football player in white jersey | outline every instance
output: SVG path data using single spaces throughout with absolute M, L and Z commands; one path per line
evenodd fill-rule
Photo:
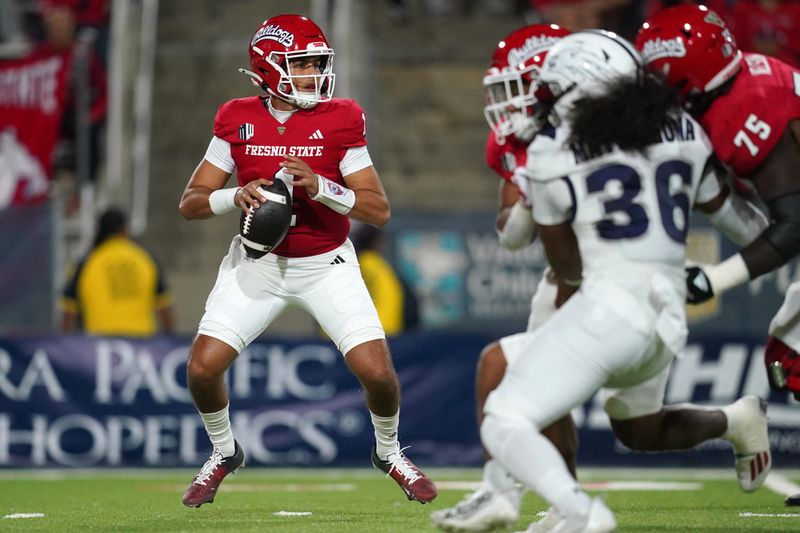
M 504 115 L 520 112 L 512 96 L 525 93 L 533 106 L 537 100 L 526 90 L 515 89 L 524 85 L 527 76 L 535 81 L 548 49 L 567 33 L 551 27 L 529 26 L 511 34 L 499 43 L 484 81 L 489 96 L 485 114 L 493 127 L 487 145 L 487 163 L 503 178 L 501 199 L 509 197 L 504 191 L 522 186 L 527 210 L 517 209 L 518 192 L 499 213 L 498 222 L 514 206 L 511 217 L 515 228 L 526 227 L 526 232 L 517 231 L 523 238 L 509 239 L 505 227 L 498 224 L 501 245 L 513 250 L 528 244 L 536 232 L 528 230 L 520 213 L 530 213 L 530 202 L 536 203 L 523 176 L 528 155 L 518 146 L 529 144 L 530 139 L 516 132 L 534 130 L 536 121 L 529 118 L 527 124 L 506 119 Z M 723 412 L 684 404 L 679 407 L 663 406 L 667 371 L 640 387 L 614 395 L 616 411 L 611 403 L 613 429 L 620 441 L 632 450 L 657 451 L 688 449 L 708 439 L 721 436 L 725 430 Z M 449 531 L 483 531 L 512 524 L 518 520 L 522 491 L 514 479 L 497 461 L 490 459 L 484 467 L 482 485 L 455 506 L 434 511 L 430 518 L 434 525 Z M 734 242 L 744 245 L 755 238 L 769 222 L 757 208 L 727 190 L 719 190 L 719 194 L 709 202 L 697 206 Z M 476 376 L 476 399 L 478 410 L 482 411 L 486 397 L 499 383 L 505 371 L 520 355 L 515 346 L 525 341 L 525 334 L 508 336 L 487 346 L 481 354 Z M 531 332 L 546 322 L 556 310 L 556 283 L 548 268 L 548 275 L 537 288 L 533 301 L 527 331 Z M 541 430 L 555 444 L 574 476 L 577 439 L 571 419 L 568 415 Z M 749 421 L 755 420 L 759 439 L 765 439 L 765 417 L 756 398 L 748 398 L 728 408 L 728 412 L 737 414 L 738 428 L 750 427 Z M 768 468 L 754 468 L 755 477 L 751 477 L 751 462 L 760 460 L 756 452 L 736 459 L 742 490 L 754 491 L 766 476 Z M 556 521 L 558 515 L 548 512 L 539 527 L 543 528 Z M 765 449 L 765 444 L 738 446 L 738 450 Z M 549 41 L 545 49 L 534 49 L 530 42 L 543 43 L 545 35 Z M 510 56 L 519 57 L 521 64 L 512 69 L 508 65 Z M 504 163 L 512 158 L 518 168 L 508 168 Z M 527 56 L 514 51 L 518 49 L 535 52 Z M 614 391 L 602 391 L 606 396 Z
M 188 386 L 214 450 L 183 496 L 184 505 L 194 508 L 213 501 L 223 478 L 244 465 L 244 448 L 236 441 L 231 428 L 225 372 L 244 348 L 262 333 L 288 305 L 297 305 L 312 314 L 343 354 L 346 364 L 362 385 L 375 432 L 371 461 L 398 484 L 410 500 L 428 503 L 438 495 L 435 484 L 405 456 L 398 442 L 400 390 L 382 326 L 363 280 L 353 246 L 347 237 L 351 218 L 380 227 L 390 219 L 389 201 L 366 148 L 366 116 L 356 101 L 332 97 L 334 80 L 332 64 L 334 53 L 320 27 L 306 17 L 290 14 L 274 16 L 263 22 L 249 42 L 250 70 L 243 70 L 263 91 L 262 95 L 231 100 L 219 107 L 214 125 L 214 135 L 206 153 L 187 183 L 178 208 L 186 220 L 202 219 L 269 201 L 258 188 L 282 178 L 292 189 L 293 223 L 282 243 L 259 259 L 247 256 L 239 235 L 235 236 L 222 263 L 190 351 L 187 373 Z M 238 186 L 224 188 L 235 171 Z
M 485 446 L 498 462 L 526 486 L 541 495 L 554 509 L 547 523 L 532 523 L 528 531 L 606 532 L 616 530 L 616 518 L 600 498 L 590 499 L 579 487 L 556 448 L 539 431 L 583 403 L 602 388 L 609 387 L 606 404 L 617 437 L 639 449 L 683 449 L 717 436 L 731 441 L 737 454 L 747 455 L 736 461 L 743 490 L 753 490 L 762 484 L 770 462 L 764 407 L 757 397 L 747 397 L 721 409 L 663 408 L 663 394 L 670 363 L 686 344 L 684 261 L 689 212 L 694 206 L 717 212 L 723 198 L 710 160 L 711 148 L 699 124 L 680 110 L 674 94 L 657 79 L 643 73 L 640 57 L 630 44 L 608 32 L 588 31 L 567 36 L 551 49 L 540 76 L 537 100 L 547 105 L 553 128 L 540 132 L 528 150 L 527 172 L 534 200 L 533 214 L 551 266 L 561 280 L 557 302 L 564 306 L 535 333 L 525 333 L 516 347 L 522 353 L 487 400 L 481 434 Z M 638 422 L 645 421 L 643 435 L 629 431 Z M 742 476 L 744 468 L 761 467 L 753 476 Z
M 531 201 L 528 181 L 524 176 L 527 148 L 536 132 L 535 122 L 531 120 L 535 105 L 533 94 L 534 83 L 549 49 L 570 31 L 551 24 L 533 24 L 516 30 L 503 38 L 496 46 L 483 80 L 486 102 L 484 114 L 490 127 L 486 145 L 486 163 L 500 179 L 498 209 L 495 225 L 500 245 L 511 252 L 522 249 L 535 240 L 536 230 L 531 214 Z M 431 512 L 431 524 L 446 530 L 478 531 L 510 526 L 519 519 L 523 488 L 499 465 L 489 456 L 483 468 L 483 479 L 478 489 L 467 495 L 454 506 Z M 516 342 L 516 336 L 508 336 L 486 345 L 481 352 L 476 369 L 475 391 L 478 426 L 482 423 L 484 404 L 487 396 L 499 383 L 517 351 L 509 348 L 508 344 Z M 533 296 L 526 331 L 533 331 L 555 312 L 556 280 L 547 268 Z M 557 446 L 574 475 L 577 443 L 577 434 L 571 415 L 565 416 L 541 431 Z

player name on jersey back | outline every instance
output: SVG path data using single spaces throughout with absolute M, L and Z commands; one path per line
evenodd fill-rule
M 305 157 L 321 157 L 323 154 L 323 146 L 286 146 L 264 145 L 253 145 L 249 144 L 245 146 L 245 155 L 259 156 L 266 157 L 293 156 L 302 158 Z
M 685 115 L 681 117 L 672 119 L 667 119 L 662 126 L 660 131 L 660 142 L 679 142 L 694 141 L 696 137 L 695 134 L 695 123 Z M 575 160 L 575 164 L 580 164 L 599 157 L 614 150 L 614 146 L 609 144 L 604 146 L 599 150 L 591 150 L 582 143 L 573 142 L 568 145 L 573 154 Z M 654 139 L 654 143 L 659 142 Z

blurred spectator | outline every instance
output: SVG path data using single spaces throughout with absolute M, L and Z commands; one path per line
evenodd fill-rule
M 0 0 L 0 57 L 5 58 L 19 57 L 27 53 L 29 46 L 23 29 L 22 18 L 17 0 Z
M 94 48 L 97 56 L 105 67 L 108 63 L 107 59 L 110 15 L 110 4 L 111 0 L 78 0 L 76 7 L 76 16 L 79 39 L 86 40 L 94 43 Z
M 394 23 L 409 23 L 414 17 L 414 12 L 426 18 L 442 21 L 449 20 L 457 16 L 469 17 L 475 14 L 495 16 L 524 15 L 528 7 L 528 0 L 420 0 L 414 3 L 407 0 L 387 0 L 386 15 Z
M 99 166 L 99 147 L 100 131 L 105 119 L 107 98 L 105 69 L 93 50 L 91 40 L 76 39 L 76 11 L 79 0 L 44 0 L 35 4 L 39 8 L 44 36 L 25 56 L 0 61 L 0 209 L 10 205 L 28 205 L 46 200 L 50 189 L 50 181 L 56 174 L 56 168 L 65 168 L 74 176 L 81 170 L 80 179 L 92 180 Z M 79 146 L 82 150 L 80 158 L 75 157 Z
M 393 335 L 416 328 L 419 322 L 417 299 L 413 291 L 397 274 L 383 255 L 384 238 L 380 229 L 368 224 L 358 224 L 351 232 L 350 237 L 356 250 L 362 276 L 375 305 L 382 325 L 387 335 Z
M 150 336 L 158 332 L 157 315 L 163 332 L 171 334 L 173 327 L 173 318 L 170 298 L 163 273 L 152 255 L 129 238 L 126 218 L 123 212 L 113 207 L 101 214 L 93 247 L 79 264 L 63 292 L 62 305 L 62 328 L 64 332 L 74 332 L 80 329 L 91 335 Z
M 644 18 L 648 18 L 659 9 L 680 4 L 699 4 L 706 5 L 724 19 L 732 30 L 741 49 L 745 51 L 761 53 L 775 57 L 793 66 L 800 66 L 800 3 L 796 0 L 714 0 L 702 1 L 680 0 L 648 0 L 644 10 Z
M 800 66 L 800 2 L 794 1 L 766 0 L 737 1 L 733 9 L 732 17 L 726 18 L 732 27 L 740 48 L 746 51 L 761 53 L 775 57 L 793 66 Z
M 40 4 L 45 40 L 40 46 L 45 49 L 71 53 L 70 77 L 64 114 L 61 125 L 59 144 L 56 151 L 56 167 L 65 170 L 81 179 L 94 180 L 99 167 L 100 137 L 107 113 L 107 87 L 106 70 L 94 47 L 95 32 L 84 31 L 78 39 L 79 6 L 88 6 L 87 2 L 79 0 L 41 0 Z M 89 160 L 83 161 L 85 168 L 79 168 L 79 154 L 82 128 L 89 128 L 84 138 L 88 145 L 85 153 Z M 84 10 L 84 15 L 90 21 L 95 21 L 102 14 Z M 82 170 L 86 175 L 78 175 Z
M 530 0 L 530 6 L 533 12 L 539 16 L 530 22 L 539 23 L 553 23 L 573 31 L 596 28 L 602 28 L 619 32 L 624 17 L 631 12 L 632 0 Z
M 80 27 L 90 26 L 99 28 L 107 26 L 109 19 L 109 8 L 110 0 L 80 0 L 77 2 L 78 22 Z
M 734 7 L 738 3 L 734 0 L 708 0 L 704 1 L 700 0 L 647 0 L 643 15 L 643 20 L 651 17 L 655 12 L 665 8 L 683 4 L 696 5 L 705 5 L 722 17 L 729 23 L 731 22 L 731 17 Z
M 72 56 L 71 51 L 52 45 L 36 47 L 22 57 L 0 61 L 0 209 L 13 205 L 28 205 L 40 202 L 47 197 L 53 170 L 54 148 L 59 137 L 59 130 L 66 104 L 66 98 Z

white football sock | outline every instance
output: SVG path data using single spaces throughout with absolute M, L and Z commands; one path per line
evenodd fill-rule
M 561 455 L 549 440 L 533 428 L 520 425 L 507 433 L 507 437 L 496 457 L 520 481 L 537 492 L 562 514 L 569 514 L 587 512 L 591 504 L 591 500 L 587 494 L 583 492 L 575 479 L 571 476 Z
M 497 492 L 504 492 L 513 488 L 516 484 L 516 480 L 499 462 L 494 459 L 490 459 L 485 463 L 483 470 L 483 484 L 489 488 Z
M 374 430 L 376 442 L 376 454 L 382 460 L 386 460 L 389 454 L 397 451 L 399 445 L 398 441 L 399 411 L 390 417 L 381 417 L 376 415 L 370 411 L 370 414 Z
M 737 436 L 737 429 L 736 425 L 738 421 L 737 416 L 740 405 L 737 405 L 735 401 L 734 403 L 724 406 L 720 408 L 726 416 L 726 430 L 720 438 L 729 441 L 733 441 Z
M 484 488 L 490 490 L 495 493 L 501 494 L 507 498 L 518 508 L 525 490 L 509 472 L 495 459 L 490 459 L 484 466 L 482 484 Z
M 215 449 L 219 449 L 224 457 L 232 456 L 235 452 L 235 446 L 229 416 L 229 406 L 217 412 L 211 413 L 199 413 L 202 419 L 207 433 L 211 442 Z

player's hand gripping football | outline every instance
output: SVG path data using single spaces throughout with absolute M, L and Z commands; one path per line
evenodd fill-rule
M 307 194 L 311 199 L 318 194 L 318 182 L 317 175 L 305 161 L 297 157 L 286 155 L 284 161 L 278 164 L 283 168 L 286 173 L 291 174 L 294 178 L 291 184 L 297 187 L 301 187 L 305 188 Z
M 266 202 L 267 198 L 258 190 L 259 187 L 272 185 L 274 181 L 262 178 L 251 181 L 237 191 L 235 198 L 236 204 L 243 210 L 247 211 L 251 206 L 255 209 L 259 207 L 261 202 Z
M 687 294 L 686 301 L 691 304 L 700 304 L 714 297 L 714 292 L 711 283 L 706 274 L 700 266 L 688 266 L 685 268 L 686 276 Z

